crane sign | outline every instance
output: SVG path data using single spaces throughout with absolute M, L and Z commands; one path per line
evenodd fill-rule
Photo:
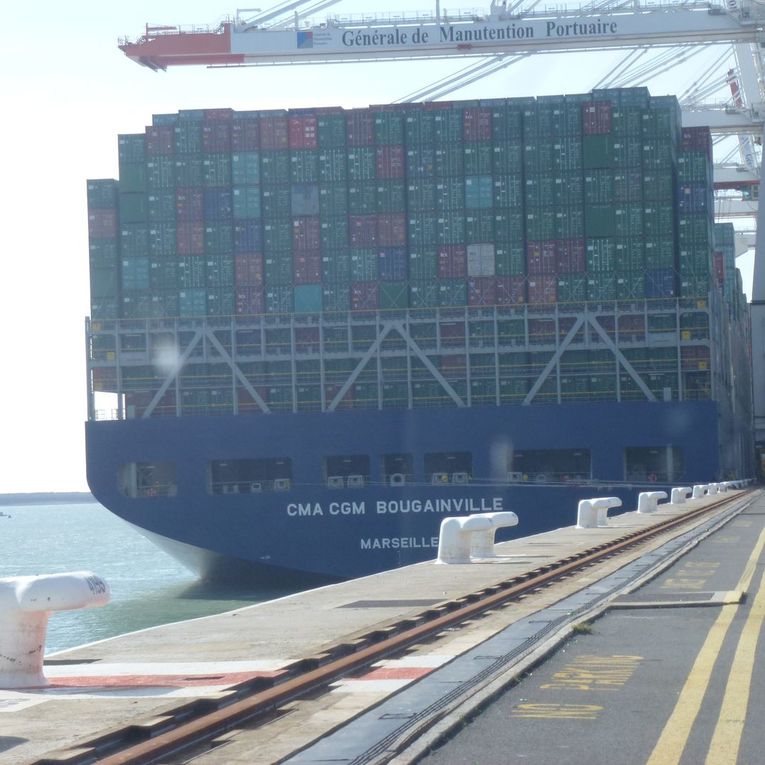
M 765 31 L 765 9 L 743 4 L 730 9 L 705 3 L 686 3 L 681 6 L 641 6 L 638 1 L 625 10 L 586 10 L 512 14 L 496 2 L 486 15 L 458 14 L 365 16 L 361 21 L 329 19 L 318 25 L 302 25 L 297 17 L 292 25 L 259 26 L 238 16 L 214 29 L 184 29 L 180 27 L 147 26 L 144 34 L 136 41 L 122 40 L 119 47 L 131 60 L 155 70 L 184 65 L 229 66 L 446 58 L 522 52 L 538 53 L 626 48 L 642 45 L 663 46 L 717 43 L 753 43 Z

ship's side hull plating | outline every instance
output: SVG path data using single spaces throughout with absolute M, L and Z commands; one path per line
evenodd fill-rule
M 323 414 L 167 418 L 87 422 L 88 480 L 95 497 L 113 512 L 140 528 L 202 576 L 220 576 L 249 568 L 260 579 L 355 577 L 436 557 L 440 521 L 451 515 L 502 510 L 516 511 L 521 523 L 502 537 L 530 535 L 576 522 L 576 501 L 589 496 L 619 495 L 629 510 L 645 485 L 628 485 L 625 473 L 625 448 L 671 446 L 682 451 L 682 483 L 712 480 L 718 473 L 717 404 L 707 401 L 687 403 L 592 403 L 566 406 L 494 407 L 340 412 Z M 507 479 L 508 454 L 521 449 L 581 449 L 590 451 L 593 483 L 574 482 L 556 485 Z M 290 458 L 295 478 L 286 490 L 236 494 L 213 494 L 209 466 L 216 460 L 254 459 L 275 456 Z M 173 491 L 155 496 L 127 496 L 118 478 L 125 465 L 138 462 L 172 463 L 175 479 Z M 432 485 L 418 467 L 427 453 L 447 451 L 472 454 L 472 473 L 465 484 Z M 323 459 L 325 455 L 364 454 L 370 457 L 370 478 L 360 487 L 328 488 Z M 402 485 L 385 485 L 380 466 L 384 454 L 412 454 L 417 475 Z

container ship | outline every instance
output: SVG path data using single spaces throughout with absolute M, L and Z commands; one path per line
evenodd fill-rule
M 354 577 L 436 557 L 439 522 L 451 514 L 512 509 L 521 523 L 505 533 L 524 536 L 575 523 L 577 499 L 605 494 L 620 496 L 627 510 L 641 489 L 753 475 L 751 369 L 748 310 L 735 264 L 733 227 L 713 220 L 711 139 L 705 128 L 683 128 L 677 99 L 631 88 L 562 96 L 279 111 L 190 110 L 156 115 L 143 133 L 118 136 L 119 178 L 87 181 L 92 314 L 86 321 L 88 384 L 87 458 L 89 487 L 100 502 L 205 578 L 252 576 L 264 581 L 318 581 Z

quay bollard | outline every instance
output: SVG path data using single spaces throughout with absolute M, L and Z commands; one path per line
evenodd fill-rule
M 706 485 L 694 485 L 692 492 L 692 498 L 695 499 L 703 498 L 705 496 L 708 486 Z
M 719 492 L 719 484 L 715 483 L 710 483 L 708 486 L 708 495 L 713 496 L 717 495 Z
M 676 487 L 671 490 L 671 496 L 670 500 L 673 505 L 685 503 L 687 498 L 691 495 L 693 491 L 691 487 Z
M 23 576 L 0 579 L 0 684 L 0 688 L 8 689 L 46 686 L 47 682 L 43 670 L 45 638 L 50 612 L 105 605 L 109 601 L 110 591 L 105 581 L 91 572 L 81 571 L 77 572 L 39 576 Z
M 582 500 L 578 503 L 577 528 L 596 528 L 602 526 L 607 526 L 607 513 L 610 508 L 622 506 L 622 501 L 617 497 L 602 497 Z
M 479 530 L 472 533 L 470 556 L 478 558 L 490 558 L 495 557 L 494 545 L 495 543 L 495 535 L 498 528 L 510 527 L 518 525 L 518 516 L 513 512 L 506 511 L 502 512 L 495 512 L 480 514 L 480 517 L 488 517 L 492 524 L 491 528 L 484 530 Z
M 448 518 L 442 521 L 440 527 L 437 563 L 446 564 L 470 563 L 471 538 L 473 532 L 486 531 L 492 529 L 492 520 L 480 514 L 458 518 Z
M 653 491 L 649 492 L 641 492 L 638 496 L 638 502 L 637 513 L 648 513 L 655 512 L 657 508 L 658 500 L 667 498 L 667 493 L 664 491 Z

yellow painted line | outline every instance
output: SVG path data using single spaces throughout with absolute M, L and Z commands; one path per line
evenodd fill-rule
M 715 661 L 737 610 L 729 608 L 722 611 L 712 626 L 688 676 L 675 706 L 646 765 L 672 765 L 679 762 L 705 695 Z M 750 586 L 757 562 L 765 545 L 765 528 L 761 533 L 735 590 L 747 590 Z
M 762 580 L 741 634 L 729 676 L 718 722 L 713 735 L 706 761 L 707 765 L 716 765 L 721 762 L 736 763 L 747 713 L 756 650 L 759 636 L 765 616 L 765 591 Z

